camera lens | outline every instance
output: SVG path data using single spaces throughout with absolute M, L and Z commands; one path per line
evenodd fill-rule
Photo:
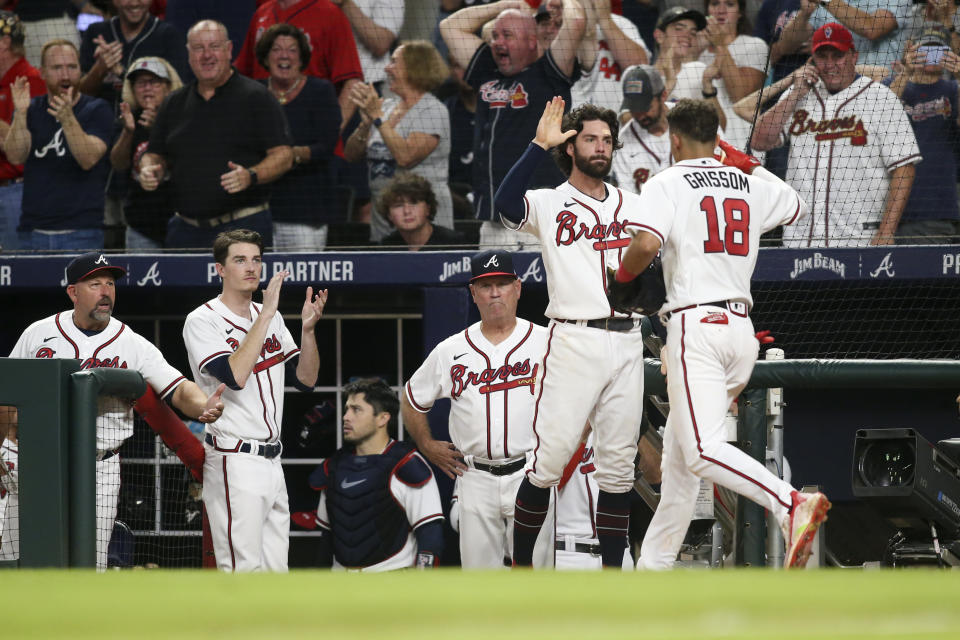
M 916 457 L 912 442 L 888 440 L 872 442 L 865 447 L 858 463 L 860 477 L 866 486 L 883 487 L 910 486 L 913 481 Z

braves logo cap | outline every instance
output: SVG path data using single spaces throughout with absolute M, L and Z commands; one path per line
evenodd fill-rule
M 126 270 L 122 267 L 111 265 L 104 254 L 97 252 L 90 252 L 77 257 L 70 262 L 66 269 L 66 278 L 67 284 L 74 284 L 87 278 L 100 271 L 108 271 L 116 280 L 126 275 Z
M 511 253 L 503 250 L 487 250 L 475 254 L 471 259 L 471 266 L 472 276 L 470 281 L 471 283 L 480 278 L 492 276 L 510 276 L 514 278 L 518 277 L 515 272 Z
M 664 91 L 664 81 L 659 72 L 653 66 L 640 64 L 629 68 L 624 74 L 622 82 L 623 98 L 621 109 L 636 112 L 645 112 L 649 110 L 654 99 Z
M 812 41 L 812 52 L 823 46 L 830 46 L 844 52 L 855 48 L 851 32 L 847 28 L 840 24 L 835 22 L 825 24 L 821 27 L 813 34 Z

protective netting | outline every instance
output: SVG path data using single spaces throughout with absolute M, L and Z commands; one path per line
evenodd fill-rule
M 881 282 L 865 281 L 847 282 L 753 283 L 754 304 L 752 316 L 756 329 L 770 329 L 776 339 L 776 346 L 783 348 L 788 358 L 960 358 L 960 333 L 956 329 L 956 319 L 960 313 L 960 280 L 924 281 L 898 280 Z
M 18 560 L 19 554 L 19 447 L 17 438 L 15 414 L 16 408 L 7 406 L 0 406 L 0 562 Z
M 125 567 L 200 567 L 202 540 L 202 485 L 194 480 L 175 454 L 162 443 L 159 438 L 142 419 L 136 418 L 133 436 L 120 448 L 121 484 L 117 514 L 110 547 L 110 566 Z

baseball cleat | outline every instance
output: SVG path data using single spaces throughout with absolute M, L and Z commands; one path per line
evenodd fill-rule
M 784 533 L 784 538 L 787 544 L 787 552 L 784 564 L 785 568 L 804 568 L 811 553 L 812 544 L 816 533 L 820 526 L 827 518 L 827 511 L 833 506 L 823 493 L 804 494 L 794 490 L 791 494 L 793 503 L 787 523 L 788 528 Z

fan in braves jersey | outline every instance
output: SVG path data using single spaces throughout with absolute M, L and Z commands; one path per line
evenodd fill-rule
M 310 485 L 321 492 L 316 521 L 325 532 L 321 540 L 321 565 L 328 566 L 332 555 L 333 567 L 376 572 L 412 567 L 431 568 L 438 565 L 443 547 L 442 510 L 436 481 L 429 466 L 410 443 L 397 441 L 390 437 L 389 430 L 395 429 L 399 406 L 397 394 L 379 378 L 355 381 L 343 389 L 346 400 L 343 422 L 344 446 L 311 474 Z
M 535 19 L 529 14 L 530 6 L 522 0 L 502 0 L 494 3 L 463 8 L 440 22 L 440 30 L 453 60 L 465 69 L 464 80 L 478 92 L 474 140 L 473 183 L 477 218 L 485 221 L 481 228 L 480 245 L 519 246 L 517 239 L 500 225 L 490 223 L 495 219 L 492 203 L 495 189 L 508 171 L 507 159 L 518 156 L 536 129 L 538 106 L 555 95 L 562 95 L 569 103 L 571 87 L 580 75 L 575 56 L 585 27 L 584 11 L 575 0 L 564 3 L 562 24 L 548 49 L 542 52 L 538 48 Z M 535 185 L 557 185 L 563 180 L 562 174 L 550 162 L 536 168 L 532 180 Z M 475 34 L 489 20 L 494 20 L 491 41 L 488 45 Z
M 522 287 L 509 252 L 500 250 L 480 252 L 471 258 L 472 275 L 469 288 L 482 320 L 444 340 L 431 353 L 406 384 L 403 405 L 404 425 L 426 457 L 451 478 L 457 475 L 461 564 L 466 569 L 502 568 L 505 556 L 512 557 L 514 508 L 517 491 L 536 442 L 532 428 L 535 406 L 536 381 L 546 346 L 546 329 L 515 316 Z M 426 415 L 438 398 L 451 398 L 449 424 L 452 443 L 433 439 Z M 536 547 L 534 566 L 543 567 L 552 565 L 552 527 L 545 527 Z
M 857 73 L 855 67 L 858 56 L 851 32 L 838 23 L 828 23 L 817 30 L 812 37 L 813 61 L 794 74 L 794 82 L 775 106 L 763 114 L 755 127 L 751 143 L 753 149 L 768 150 L 790 140 L 786 180 L 811 204 L 811 215 L 793 227 L 785 227 L 783 238 L 785 247 L 893 245 L 896 230 L 911 190 L 915 173 L 915 165 L 921 157 L 909 118 L 897 96 L 885 86 Z
M 651 55 L 636 26 L 626 17 L 612 13 L 610 0 L 580 0 L 587 18 L 586 27 L 577 52 L 577 57 L 583 68 L 583 75 L 571 88 L 571 106 L 589 103 L 616 110 L 620 100 L 621 72 L 629 67 L 648 62 Z M 562 25 L 563 0 L 543 0 L 536 14 L 538 39 L 542 50 L 547 50 Z
M 758 162 L 717 138 L 718 115 L 706 101 L 680 100 L 667 116 L 675 165 L 652 178 L 641 192 L 639 205 L 648 217 L 623 258 L 616 280 L 629 282 L 661 251 L 667 297 L 660 314 L 667 328 L 668 395 L 671 409 L 666 424 L 663 449 L 661 499 L 642 543 L 638 569 L 666 569 L 672 567 L 694 511 L 701 477 L 735 491 L 766 508 L 781 524 L 788 547 L 786 567 L 802 567 L 806 563 L 815 533 L 831 504 L 822 493 L 801 494 L 752 457 L 725 441 L 724 421 L 727 409 L 749 380 L 760 347 L 749 314 L 752 303 L 750 281 L 757 258 L 760 234 L 782 224 L 790 224 L 809 212 L 808 206 L 791 187 L 760 166 Z M 712 155 L 717 142 L 725 153 L 723 164 Z
M 537 441 L 533 460 L 517 495 L 514 535 L 514 564 L 529 565 L 534 542 L 547 515 L 550 489 L 558 484 L 565 466 L 577 447 L 588 419 L 596 432 L 598 537 L 604 566 L 621 567 L 629 522 L 629 495 L 634 483 L 634 459 L 641 428 L 643 379 L 641 317 L 616 315 L 605 295 L 607 268 L 618 269 L 621 255 L 642 223 L 636 195 L 605 183 L 618 142 L 618 124 L 615 112 L 584 104 L 563 117 L 564 99 L 555 96 L 545 107 L 532 143 L 512 168 L 496 193 L 496 206 L 506 224 L 540 239 L 550 298 L 546 314 L 551 319 L 533 425 Z M 569 179 L 555 189 L 526 190 L 535 167 L 548 157 L 547 149 L 554 148 L 554 158 Z
M 302 329 L 299 349 L 278 311 L 281 286 L 289 271 L 276 272 L 264 290 L 262 306 L 252 300 L 261 280 L 263 240 L 259 233 L 242 228 L 219 233 L 212 248 L 218 274 L 222 280 L 222 293 L 191 312 L 185 320 L 183 335 L 193 375 L 203 390 L 226 384 L 224 395 L 229 407 L 218 424 L 206 428 L 203 501 L 208 516 L 217 567 L 227 571 L 286 571 L 288 562 L 290 508 L 280 457 L 282 447 L 280 440 L 286 373 L 290 374 L 297 390 L 312 391 L 319 371 L 319 356 L 314 330 L 327 299 L 327 291 L 308 287 L 301 311 Z
M 671 164 L 670 150 L 666 116 L 668 108 L 663 78 L 653 66 L 639 65 L 628 70 L 624 75 L 622 87 L 623 97 L 621 111 L 629 111 L 632 117 L 620 130 L 619 137 L 622 147 L 613 159 L 613 172 L 620 188 L 639 194 L 643 185 L 648 179 Z
M 80 359 L 82 369 L 107 367 L 137 370 L 159 396 L 166 399 L 183 413 L 201 422 L 210 423 L 220 417 L 223 407 L 220 397 L 224 390 L 222 386 L 209 390 L 209 396 L 165 361 L 159 349 L 112 316 L 116 296 L 115 281 L 126 274 L 125 269 L 110 264 L 104 255 L 93 252 L 81 255 L 70 262 L 66 270 L 67 294 L 73 303 L 73 310 L 61 312 L 32 324 L 23 332 L 11 353 L 10 358 L 57 358 Z M 107 567 L 107 551 L 115 517 L 120 486 L 120 466 L 118 449 L 133 433 L 132 409 L 107 409 L 98 415 L 96 433 L 97 450 L 96 477 L 97 495 L 96 499 L 97 519 L 96 560 L 98 569 Z

